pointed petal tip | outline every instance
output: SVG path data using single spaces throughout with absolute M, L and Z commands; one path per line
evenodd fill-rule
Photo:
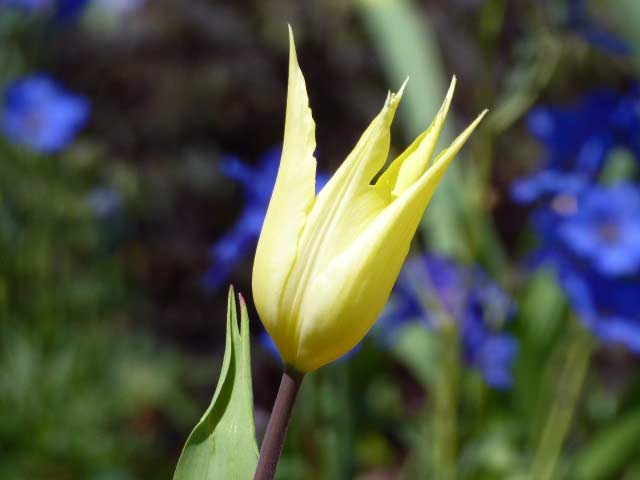
M 457 79 L 455 75 L 453 75 L 449 86 L 443 102 L 434 121 L 437 126 L 438 132 L 442 129 L 450 108 L 451 103 L 454 95 L 457 83 Z
M 446 97 L 448 97 L 453 96 L 457 83 L 457 79 L 456 75 L 453 75 L 451 80 L 450 84 Z
M 475 119 L 472 123 L 468 125 L 466 129 L 455 139 L 449 147 L 450 148 L 455 145 L 459 143 L 459 147 L 455 147 L 458 151 L 475 130 L 486 115 L 489 111 L 488 109 L 484 109 Z
M 291 24 L 288 24 L 289 47 L 289 51 L 290 61 L 295 60 L 296 65 L 298 61 L 297 58 L 297 53 L 294 34 L 293 35 L 293 30 Z
M 295 46 L 295 41 L 293 32 L 292 28 L 290 24 L 288 24 L 288 30 L 289 42 L 290 50 L 294 55 L 296 51 Z
M 395 93 L 389 90 L 385 102 L 385 107 L 389 107 L 393 105 L 397 106 L 402 98 L 405 88 L 409 80 L 409 77 L 407 77 L 401 86 L 399 90 Z
M 397 98 L 401 98 L 410 78 L 411 77 L 407 76 L 400 88 L 396 94 Z
M 476 128 L 489 111 L 488 109 L 484 109 L 468 127 L 453 141 L 449 148 L 453 147 L 455 145 L 460 145 L 453 148 L 458 151 L 471 135 Z
M 474 122 L 472 123 L 476 125 L 489 113 L 489 109 L 485 108 L 478 116 Z

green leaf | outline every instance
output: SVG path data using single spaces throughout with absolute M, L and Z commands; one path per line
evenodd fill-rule
M 629 150 L 621 148 L 617 148 L 612 150 L 607 157 L 603 170 L 600 175 L 602 182 L 608 185 L 614 185 L 627 179 L 635 177 L 638 170 L 634 155 Z
M 586 480 L 591 479 L 613 478 L 622 469 L 637 457 L 640 438 L 640 410 L 636 410 L 624 416 L 594 436 L 589 444 L 582 449 L 575 462 L 574 473 L 576 479 Z
M 429 330 L 417 322 L 412 322 L 399 329 L 397 340 L 393 345 L 392 352 L 396 359 L 402 363 L 416 378 L 424 387 L 428 388 L 434 385 L 438 376 L 439 366 L 438 336 L 433 330 Z
M 244 300 L 240 294 L 241 325 L 241 333 L 238 328 L 237 314 L 233 288 L 229 288 L 226 345 L 222 368 L 218 383 L 210 405 L 190 435 L 179 460 L 173 480 L 252 479 L 255 472 L 258 456 L 253 413 L 253 403 L 248 316 Z

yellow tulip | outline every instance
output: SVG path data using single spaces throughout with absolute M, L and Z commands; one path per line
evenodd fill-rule
M 302 372 L 309 372 L 337 359 L 352 349 L 368 332 L 383 309 L 409 250 L 410 244 L 428 203 L 448 166 L 486 113 L 482 113 L 469 127 L 432 161 L 435 148 L 448 112 L 455 85 L 455 76 L 443 104 L 431 126 L 394 160 L 376 182 L 371 182 L 387 162 L 390 140 L 390 127 L 406 82 L 396 94 L 389 93 L 382 109 L 363 134 L 352 151 L 320 193 L 316 195 L 315 125 L 309 105 L 304 77 L 298 64 L 293 36 L 290 28 L 290 52 L 287 102 L 283 150 L 278 174 L 258 244 L 253 270 L 253 295 L 260 318 L 275 342 L 286 364 Z

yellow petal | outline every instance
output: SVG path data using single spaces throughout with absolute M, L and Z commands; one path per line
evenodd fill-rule
M 385 199 L 376 194 L 371 187 L 371 181 L 384 165 L 388 156 L 390 141 L 390 127 L 404 90 L 406 81 L 396 95 L 390 93 L 383 108 L 362 135 L 354 148 L 320 193 L 309 217 L 301 243 L 301 255 L 305 248 L 310 248 L 317 237 L 322 239 L 321 257 L 326 259 L 342 249 L 351 242 L 387 203 Z
M 257 248 L 253 272 L 253 291 L 256 307 L 266 328 L 273 336 L 277 336 L 280 298 L 296 256 L 296 246 L 315 197 L 316 160 L 313 155 L 315 150 L 315 125 L 309 105 L 305 81 L 298 63 L 293 35 L 289 27 L 290 49 L 288 91 L 283 149 L 279 170 Z
M 428 130 L 418 136 L 410 146 L 398 157 L 392 163 L 376 183 L 376 187 L 388 190 L 396 197 L 414 183 L 428 168 L 434 153 L 449 111 L 456 84 L 456 77 L 453 76 L 448 92 L 441 107 Z
M 332 259 L 324 270 L 317 275 L 307 287 L 309 291 L 301 308 L 300 317 L 304 320 L 300 334 L 299 347 L 293 365 L 304 371 L 311 371 L 340 357 L 353 348 L 365 335 L 378 317 L 387 300 L 409 250 L 409 246 L 428 203 L 448 166 L 486 113 L 485 111 L 446 149 L 440 154 L 432 166 L 413 184 L 375 218 L 361 235 L 344 251 Z
M 274 340 L 286 362 L 293 361 L 297 354 L 299 336 L 303 319 L 299 318 L 300 308 L 305 296 L 314 294 L 308 288 L 308 284 L 320 268 L 324 268 L 329 260 L 353 241 L 387 203 L 373 191 L 370 182 L 386 162 L 390 141 L 390 126 L 402 94 L 402 87 L 397 94 L 389 94 L 382 110 L 371 123 L 347 158 L 319 194 L 309 215 L 297 248 L 296 261 L 287 282 L 280 307 L 279 332 L 274 335 Z

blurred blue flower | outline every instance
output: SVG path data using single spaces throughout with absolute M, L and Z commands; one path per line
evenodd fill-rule
M 263 329 L 259 336 L 260 343 L 273 357 L 278 359 L 282 364 L 282 358 L 278 349 L 274 341 L 267 331 Z
M 87 99 L 67 91 L 47 75 L 32 75 L 18 80 L 6 88 L 0 117 L 2 131 L 9 141 L 25 146 L 35 151 L 43 153 L 51 153 L 59 151 L 68 146 L 88 120 L 90 109 Z
M 584 97 L 573 107 L 562 107 L 542 106 L 535 109 L 527 116 L 527 125 L 532 134 L 544 145 L 547 155 L 540 172 L 514 184 L 512 194 L 516 200 L 528 203 L 536 200 L 551 193 L 558 193 L 563 190 L 575 192 L 592 180 L 600 173 L 608 155 L 615 147 L 629 150 L 636 159 L 640 159 L 640 87 L 636 85 L 624 94 L 609 90 L 595 90 Z
M 542 198 L 547 198 L 559 194 L 576 194 L 589 184 L 589 180 L 583 176 L 579 174 L 559 172 L 550 170 L 544 170 L 540 172 L 524 179 L 518 181 L 512 186 L 511 193 L 512 197 L 517 201 L 523 203 L 532 203 Z
M 633 51 L 629 45 L 608 31 L 594 20 L 589 11 L 587 0 L 568 0 L 568 17 L 569 27 L 571 28 L 587 42 L 608 52 L 615 55 L 627 55 Z
M 223 235 L 211 248 L 211 255 L 213 264 L 204 277 L 204 283 L 207 288 L 214 289 L 220 288 L 232 272 L 236 264 L 246 257 L 254 249 L 259 237 L 277 175 L 282 148 L 278 147 L 271 150 L 264 155 L 257 167 L 253 167 L 243 162 L 236 156 L 230 156 L 222 160 L 222 170 L 225 175 L 239 183 L 243 188 L 245 200 L 244 210 L 232 228 Z M 323 187 L 327 180 L 326 176 L 319 174 L 316 187 L 318 191 Z
M 58 21 L 73 21 L 82 11 L 89 0 L 0 0 L 0 7 L 8 7 L 22 10 L 28 13 L 49 14 L 53 15 Z
M 569 300 L 580 319 L 602 342 L 626 345 L 631 350 L 640 353 L 640 311 L 637 307 L 637 299 L 640 294 L 640 191 L 636 186 L 623 183 L 611 187 L 591 186 L 576 195 L 558 195 L 547 205 L 538 208 L 533 214 L 533 225 L 543 242 L 535 256 L 536 264 L 550 266 L 555 272 Z
M 58 20 L 65 21 L 71 21 L 75 19 L 83 10 L 89 0 L 55 0 L 55 15 Z
M 592 185 L 575 194 L 563 193 L 554 196 L 548 203 L 537 208 L 532 215 L 532 222 L 534 229 L 541 238 L 542 244 L 535 256 L 537 264 L 550 258 L 555 263 L 559 257 L 574 263 L 583 264 L 595 272 L 606 277 L 614 277 L 634 274 L 640 270 L 640 190 L 635 186 L 624 182 L 611 187 Z
M 541 171 L 514 184 L 511 191 L 515 199 L 524 203 L 539 201 L 531 217 L 533 226 L 540 238 L 541 244 L 533 253 L 531 260 L 534 266 L 544 264 L 552 267 L 581 321 L 605 343 L 621 343 L 640 353 L 640 317 L 634 311 L 633 300 L 640 291 L 640 191 L 637 186 L 621 183 L 611 187 L 604 187 L 596 184 L 612 149 L 625 149 L 638 161 L 640 157 L 640 87 L 636 85 L 624 93 L 607 90 L 594 90 L 571 108 L 541 107 L 532 110 L 527 119 L 529 129 L 546 147 L 547 157 Z
M 587 259 L 600 274 L 607 276 L 627 275 L 638 271 L 640 264 L 640 191 L 634 186 L 627 184 L 621 184 L 611 188 L 594 186 L 586 190 L 578 198 L 578 204 L 574 213 L 566 215 L 559 227 L 557 233 L 559 237 L 576 255 Z
M 586 265 L 571 261 L 566 257 L 556 257 L 552 263 L 557 273 L 559 280 L 579 318 L 588 329 L 602 342 L 609 345 L 623 345 L 635 354 L 640 354 L 640 311 L 637 307 L 637 300 L 640 296 L 640 279 L 637 275 L 612 278 L 603 276 Z
M 489 279 L 481 270 L 463 267 L 446 258 L 432 255 L 413 257 L 406 262 L 388 306 L 379 322 L 378 332 L 392 343 L 400 327 L 410 322 L 421 322 L 426 326 L 437 328 L 447 321 L 454 320 L 459 327 L 464 358 L 467 364 L 480 372 L 487 383 L 497 389 L 508 389 L 512 384 L 511 368 L 518 352 L 518 343 L 514 337 L 501 331 L 502 326 L 512 318 L 514 306 L 512 301 L 501 288 Z
M 8 8 L 12 8 L 19 9 L 30 12 L 35 12 L 44 11 L 50 9 L 54 5 L 54 0 L 0 0 L 0 7 Z

